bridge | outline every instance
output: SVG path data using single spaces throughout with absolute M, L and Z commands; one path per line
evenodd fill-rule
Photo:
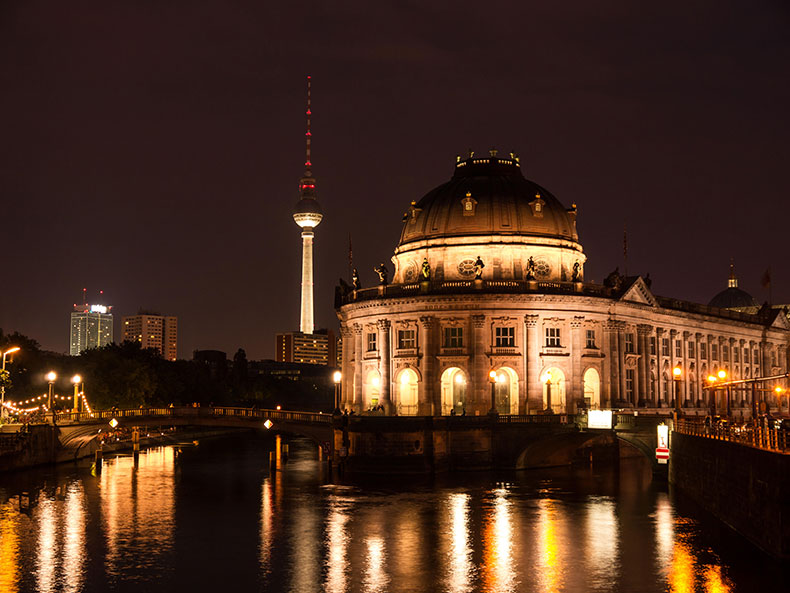
M 55 418 L 60 446 L 75 457 L 86 455 L 98 447 L 97 436 L 110 430 L 110 422 L 119 427 L 168 426 L 184 426 L 270 430 L 280 434 L 308 437 L 323 448 L 333 463 L 353 472 L 370 473 L 390 472 L 419 473 L 448 470 L 503 469 L 521 469 L 566 465 L 576 461 L 618 454 L 621 446 L 648 459 L 656 472 L 664 470 L 656 462 L 657 425 L 668 421 L 668 416 L 659 414 L 614 413 L 611 429 L 589 428 L 586 414 L 575 415 L 563 414 L 461 416 L 425 417 L 419 416 L 337 415 L 315 412 L 215 406 L 211 407 L 150 407 L 84 412 L 57 412 Z

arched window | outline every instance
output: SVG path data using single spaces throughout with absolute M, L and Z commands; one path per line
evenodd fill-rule
M 367 373 L 363 387 L 363 396 L 365 407 L 365 409 L 370 409 L 378 405 L 381 391 L 381 380 L 379 370 L 371 370 Z
M 496 370 L 496 380 L 494 388 L 495 398 L 495 405 L 496 411 L 500 414 L 518 414 L 519 407 L 518 378 L 517 373 L 512 369 L 508 367 L 502 367 Z
M 444 371 L 441 377 L 441 393 L 442 415 L 449 415 L 454 411 L 456 415 L 464 415 L 466 408 L 467 378 L 464 372 L 458 367 L 450 367 Z
M 586 407 L 590 409 L 600 409 L 600 376 L 596 369 L 592 368 L 588 368 L 584 374 L 584 398 Z
M 562 370 L 556 367 L 552 367 L 545 370 L 541 375 L 541 380 L 543 384 L 543 399 L 544 409 L 560 414 L 566 413 L 565 382 L 565 376 Z
M 418 408 L 418 377 L 415 371 L 409 368 L 405 368 L 398 374 L 397 381 L 398 396 L 397 405 L 397 411 L 399 415 L 416 415 Z

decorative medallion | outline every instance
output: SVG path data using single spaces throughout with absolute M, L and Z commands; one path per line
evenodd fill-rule
M 417 265 L 413 262 L 409 262 L 406 266 L 403 273 L 403 278 L 404 282 L 409 283 L 417 281 Z
M 458 271 L 461 276 L 466 277 L 470 277 L 474 276 L 475 272 L 475 261 L 471 259 L 467 259 L 462 261 L 458 264 Z
M 546 260 L 539 259 L 535 261 L 535 276 L 538 278 L 544 279 L 549 277 L 551 273 L 551 268 L 549 264 Z

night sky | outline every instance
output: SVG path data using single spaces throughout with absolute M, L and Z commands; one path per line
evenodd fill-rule
M 118 320 L 141 307 L 179 316 L 179 356 L 190 357 L 193 349 L 246 350 L 250 358 L 274 357 L 274 333 L 298 329 L 301 240 L 291 216 L 303 168 L 305 75 L 313 75 L 313 165 L 325 218 L 316 231 L 316 326 L 336 326 L 332 288 L 347 271 L 348 234 L 352 233 L 355 262 L 367 286 L 374 282 L 373 265 L 393 255 L 406 207 L 452 175 L 456 154 L 495 148 L 520 154 L 525 176 L 544 186 L 566 205 L 578 203 L 580 239 L 587 255 L 586 279 L 598 281 L 623 262 L 623 227 L 628 227 L 628 273 L 650 273 L 655 293 L 704 303 L 725 286 L 730 258 L 734 258 L 742 286 L 763 303 L 769 294 L 761 285 L 762 273 L 771 266 L 774 302 L 790 302 L 790 279 L 786 273 L 790 146 L 790 12 L 786 0 L 649 2 L 567 0 L 563 2 L 267 2 L 260 0 L 5 0 L 0 3 L 0 244 L 3 254 L 0 288 L 0 328 L 27 333 L 49 350 L 67 351 L 70 309 L 86 286 L 93 302 L 101 289 Z

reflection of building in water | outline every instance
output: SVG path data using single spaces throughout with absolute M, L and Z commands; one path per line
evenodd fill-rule
M 131 570 L 137 573 L 145 570 L 152 579 L 158 571 L 164 571 L 171 560 L 167 557 L 172 549 L 175 523 L 175 509 L 174 450 L 169 447 L 144 450 L 140 455 L 137 469 L 132 457 L 118 457 L 105 461 L 100 481 L 100 491 L 102 522 L 106 544 L 105 569 L 110 582 L 125 578 Z M 141 549 L 147 550 L 146 555 L 138 554 Z
M 587 581 L 594 590 L 606 590 L 611 586 L 612 576 L 620 574 L 619 546 L 620 530 L 615 502 L 611 500 L 597 499 L 588 503 L 586 522 L 586 552 L 583 556 L 586 565 Z
M 710 394 L 701 390 L 708 376 L 723 368 L 733 379 L 775 375 L 787 370 L 788 321 L 783 311 L 769 308 L 751 313 L 741 311 L 740 302 L 719 299 L 706 306 L 654 295 L 649 279 L 612 273 L 602 285 L 584 280 L 585 257 L 576 228 L 577 207 L 566 208 L 545 189 L 523 177 L 518 158 L 499 158 L 493 150 L 490 156 L 458 159 L 452 179 L 408 206 L 399 243 L 392 258 L 395 269 L 391 284 L 356 290 L 340 285 L 336 304 L 342 334 L 343 406 L 360 412 L 382 404 L 389 413 L 431 415 L 488 413 L 493 390 L 495 410 L 502 414 L 523 414 L 541 411 L 573 412 L 580 407 L 665 407 L 672 404 L 676 389 L 684 406 L 707 407 Z M 736 406 L 748 408 L 750 394 L 737 397 Z M 673 383 L 672 370 L 676 365 L 682 368 L 682 380 Z M 480 280 L 475 278 L 477 257 L 485 263 Z M 431 275 L 427 281 L 420 272 L 426 259 Z M 488 378 L 495 371 L 493 386 Z
M 484 564 L 482 568 L 482 574 L 485 590 L 489 591 L 506 592 L 514 591 L 517 584 L 513 565 L 512 542 L 513 529 L 511 524 L 510 503 L 507 499 L 507 490 L 502 489 L 495 491 L 493 507 L 489 509 L 483 528 L 483 550 Z
M 541 568 L 539 578 L 542 591 L 552 592 L 561 590 L 563 586 L 563 560 L 560 556 L 559 537 L 557 531 L 559 522 L 557 514 L 556 502 L 550 499 L 542 499 L 539 503 L 539 537 L 538 546 L 540 559 L 539 564 Z
M 3 590 L 14 593 L 18 590 L 20 554 L 19 534 L 20 514 L 13 508 L 12 503 L 8 502 L 0 506 L 0 582 L 3 586 Z
M 472 549 L 470 543 L 469 505 L 470 495 L 465 493 L 451 493 L 445 511 L 445 519 L 440 532 L 448 540 L 445 546 L 449 550 L 446 565 L 445 587 L 451 593 L 465 593 L 471 590 L 474 567 L 472 560 Z
M 347 524 L 349 520 L 349 507 L 338 495 L 331 495 L 328 500 L 329 506 L 326 533 L 326 544 L 327 554 L 325 562 L 326 575 L 324 590 L 329 591 L 346 591 L 347 585 L 346 573 L 348 566 L 347 558 L 349 538 Z

